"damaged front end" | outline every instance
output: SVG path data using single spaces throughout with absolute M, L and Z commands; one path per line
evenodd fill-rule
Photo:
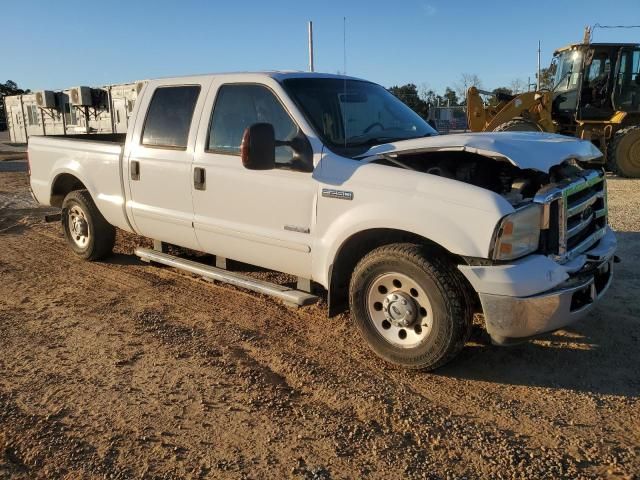
M 512 205 L 514 212 L 505 216 L 498 224 L 486 259 L 467 259 L 469 264 L 458 266 L 478 294 L 485 319 L 486 329 L 496 344 L 516 343 L 539 334 L 562 328 L 588 313 L 609 286 L 613 277 L 614 254 L 616 246 L 615 236 L 607 224 L 607 194 L 605 176 L 602 170 L 584 168 L 585 164 L 573 159 L 567 159 L 543 171 L 533 168 L 521 168 L 505 158 L 491 157 L 468 151 L 414 151 L 407 152 L 396 151 L 391 154 L 379 154 L 373 162 L 439 176 L 470 184 L 499 194 Z

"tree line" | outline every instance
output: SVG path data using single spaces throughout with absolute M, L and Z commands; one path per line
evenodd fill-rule
M 32 92 L 28 89 L 25 90 L 18 87 L 17 83 L 11 80 L 8 80 L 4 83 L 0 83 L 0 131 L 5 130 L 6 128 L 6 116 L 4 98 L 5 96 L 18 95 Z

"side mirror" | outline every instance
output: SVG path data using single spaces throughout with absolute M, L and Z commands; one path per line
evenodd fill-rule
M 275 134 L 273 125 L 266 123 L 256 123 L 248 127 L 244 132 L 240 149 L 243 166 L 248 169 L 253 170 L 269 170 L 275 168 L 275 151 L 276 145 Z

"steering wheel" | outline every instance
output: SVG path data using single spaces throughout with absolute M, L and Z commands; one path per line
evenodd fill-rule
M 371 124 L 365 129 L 364 129 L 363 133 L 369 133 L 373 128 L 377 126 L 378 127 L 382 130 L 384 130 L 384 126 L 379 122 L 375 122 Z

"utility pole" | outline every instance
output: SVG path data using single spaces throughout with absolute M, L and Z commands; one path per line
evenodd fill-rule
M 310 72 L 314 72 L 314 62 L 313 39 L 313 26 L 312 21 L 308 21 L 308 39 L 309 61 L 309 70 Z
M 539 91 L 541 86 L 541 43 L 540 39 L 538 43 L 537 58 L 537 82 L 536 90 Z

